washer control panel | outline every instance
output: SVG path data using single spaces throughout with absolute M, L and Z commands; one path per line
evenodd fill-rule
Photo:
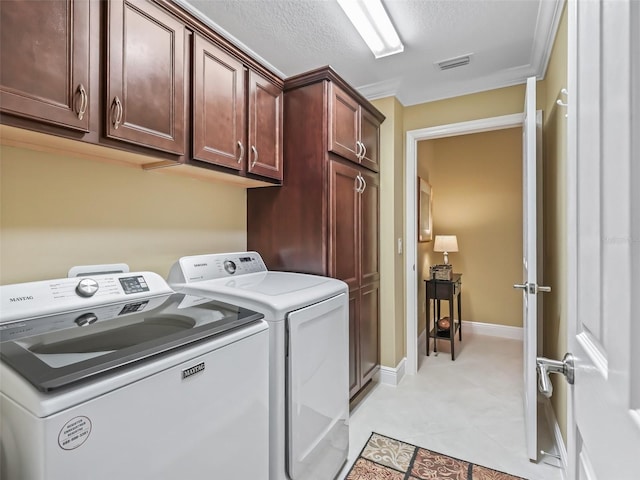
M 0 286 L 0 329 L 5 323 L 21 318 L 48 315 L 75 309 L 91 308 L 95 306 L 153 296 L 174 293 L 163 278 L 152 272 L 139 272 L 137 273 L 100 274 L 80 278 L 65 278 L 27 283 Z

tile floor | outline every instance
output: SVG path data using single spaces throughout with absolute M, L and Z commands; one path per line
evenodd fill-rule
M 352 410 L 350 418 L 350 450 L 347 465 L 338 478 L 343 479 L 371 434 L 375 432 L 461 459 L 532 480 L 563 480 L 561 469 L 543 461 L 531 463 L 526 455 L 524 431 L 522 389 L 522 342 L 494 337 L 467 334 L 461 343 L 456 341 L 456 360 L 452 363 L 447 342 L 439 341 L 439 356 L 421 356 L 418 374 L 411 376 L 405 376 L 397 387 L 378 384 Z M 548 446 L 550 435 L 542 428 L 540 440 Z

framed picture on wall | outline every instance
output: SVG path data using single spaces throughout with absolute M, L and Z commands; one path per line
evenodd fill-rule
M 432 240 L 432 189 L 428 182 L 418 176 L 418 242 L 427 242 Z

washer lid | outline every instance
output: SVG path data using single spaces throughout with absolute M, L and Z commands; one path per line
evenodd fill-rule
M 0 331 L 0 359 L 39 390 L 45 392 L 57 389 L 107 373 L 119 368 L 185 347 L 196 342 L 224 334 L 230 331 L 260 321 L 263 315 L 240 307 L 200 298 L 195 298 L 179 294 L 99 306 L 94 308 L 23 320 L 6 325 Z

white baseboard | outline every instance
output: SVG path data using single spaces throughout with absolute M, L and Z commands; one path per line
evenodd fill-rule
M 379 371 L 379 375 L 380 383 L 386 385 L 397 386 L 401 380 L 405 376 L 406 370 L 406 357 L 404 357 L 395 368 L 391 367 L 381 366 Z
M 421 355 L 426 355 L 426 327 L 420 334 L 418 340 L 418 354 Z
M 476 322 L 464 321 L 462 322 L 463 332 L 463 340 L 464 338 L 464 334 L 470 334 L 492 336 L 503 338 L 519 340 L 523 341 L 523 331 L 522 327 L 516 327 Z M 423 329 L 418 338 L 418 354 L 422 355 L 426 355 L 426 329 Z
M 519 340 L 523 340 L 524 336 L 522 327 L 517 327 L 501 325 L 476 322 L 462 321 L 463 331 L 463 338 L 465 333 L 489 336 L 493 336 L 503 338 Z
M 562 478 L 567 479 L 568 461 L 568 456 L 566 448 L 555 413 L 548 398 L 543 399 L 544 405 L 544 412 L 549 428 L 553 435 L 555 451 L 554 453 L 560 456 L 561 467 L 562 473 Z

